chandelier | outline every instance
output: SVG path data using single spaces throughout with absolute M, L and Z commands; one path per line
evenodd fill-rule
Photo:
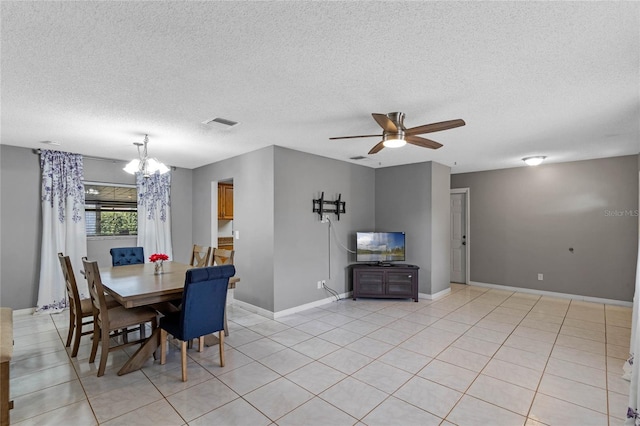
M 137 146 L 139 158 L 133 160 L 126 165 L 123 170 L 130 174 L 141 173 L 146 179 L 156 172 L 163 174 L 170 170 L 166 165 L 154 158 L 149 158 L 147 150 L 148 138 L 146 134 L 143 143 L 133 143 Z M 143 148 L 141 152 L 141 147 Z

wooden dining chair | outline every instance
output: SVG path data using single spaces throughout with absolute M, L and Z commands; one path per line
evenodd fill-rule
M 226 249 L 213 248 L 212 251 L 211 262 L 211 266 L 234 265 L 234 255 L 235 251 Z M 229 336 L 229 331 L 227 319 L 225 310 L 224 323 L 224 330 L 225 336 Z
M 211 254 L 211 247 L 205 247 L 197 245 L 194 245 L 193 248 L 190 263 L 191 266 L 196 267 L 204 267 L 208 266 Z
M 110 344 L 110 332 L 140 324 L 151 322 L 153 332 L 157 325 L 157 312 L 149 307 L 126 308 L 119 306 L 111 309 L 107 308 L 104 290 L 97 262 L 83 259 L 83 263 L 90 293 L 93 312 L 94 324 L 93 343 L 89 362 L 93 363 L 96 357 L 98 344 L 102 344 L 100 363 L 97 376 L 101 377 L 104 373 L 109 352 L 145 342 L 144 338 L 112 346 Z
M 221 249 L 217 248 L 213 248 L 211 259 L 211 266 L 232 265 L 234 264 L 234 255 L 235 251 L 233 250 Z
M 170 313 L 160 319 L 160 329 L 161 365 L 166 364 L 167 334 L 171 334 L 177 339 L 181 341 L 181 353 L 182 381 L 187 381 L 187 342 L 195 338 L 199 340 L 198 351 L 202 352 L 204 344 L 204 336 L 218 331 L 220 364 L 224 368 L 224 315 L 229 277 L 235 276 L 235 269 L 233 265 L 223 265 L 225 266 L 200 268 L 187 270 L 185 280 L 182 306 L 180 312 Z
M 71 357 L 76 357 L 79 349 L 81 337 L 93 333 L 93 329 L 83 331 L 83 326 L 88 326 L 93 324 L 93 311 L 90 297 L 81 300 L 72 265 L 69 256 L 64 256 L 63 253 L 58 253 L 58 257 L 65 282 L 69 306 L 69 328 L 65 347 L 70 347 L 72 339 L 74 336 Z M 121 305 L 112 297 L 107 295 L 105 298 L 105 302 L 108 309 Z

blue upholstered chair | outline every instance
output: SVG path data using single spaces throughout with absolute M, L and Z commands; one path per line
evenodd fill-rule
M 187 358 L 186 354 L 187 342 L 195 338 L 199 338 L 199 346 L 198 351 L 202 352 L 204 344 L 204 336 L 218 331 L 220 364 L 224 367 L 224 316 L 228 284 L 229 278 L 235 275 L 235 269 L 233 265 L 189 269 L 186 273 L 185 284 L 183 292 L 182 307 L 179 312 L 170 313 L 160 319 L 161 337 L 161 364 L 165 364 L 166 358 L 167 334 L 171 334 L 181 342 L 182 381 L 187 381 Z
M 145 260 L 143 247 L 122 247 L 120 248 L 113 248 L 109 251 L 112 257 L 112 266 L 120 266 L 145 263 Z

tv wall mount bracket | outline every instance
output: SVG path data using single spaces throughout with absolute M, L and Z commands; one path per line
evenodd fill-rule
M 313 213 L 318 213 L 321 221 L 324 214 L 329 213 L 334 213 L 338 221 L 340 218 L 340 214 L 346 214 L 346 202 L 341 201 L 341 194 L 338 194 L 338 199 L 334 201 L 329 201 L 324 199 L 324 192 L 322 192 L 319 199 L 313 199 Z

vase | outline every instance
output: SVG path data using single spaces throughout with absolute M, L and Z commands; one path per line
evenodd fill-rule
M 155 266 L 154 273 L 155 275 L 159 275 L 163 273 L 163 261 L 160 260 L 155 262 Z

